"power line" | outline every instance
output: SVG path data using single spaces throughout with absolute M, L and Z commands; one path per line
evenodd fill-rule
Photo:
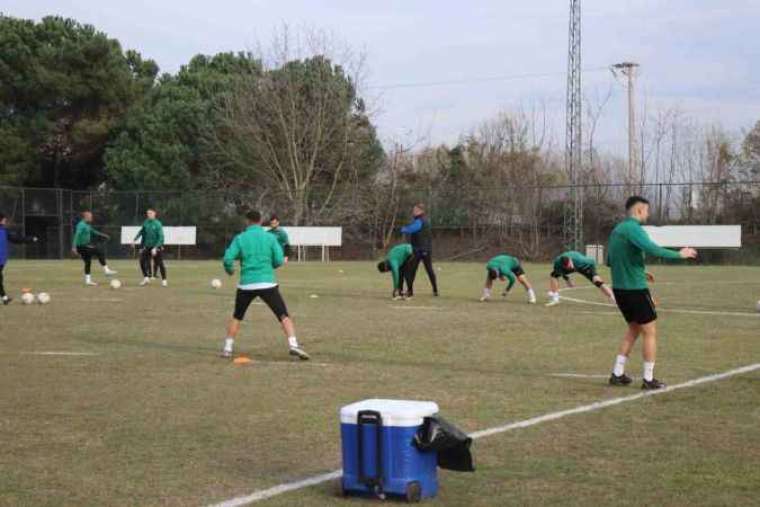
M 455 80 L 450 80 L 419 82 L 399 83 L 383 85 L 381 84 L 375 85 L 368 85 L 367 89 L 384 89 L 415 88 L 456 85 L 475 84 L 479 83 L 498 82 L 527 79 L 566 76 L 568 72 L 561 72 L 531 73 L 486 77 L 466 78 Z M 609 72 L 609 66 L 583 69 L 580 71 L 584 73 L 603 72 L 601 71 Z

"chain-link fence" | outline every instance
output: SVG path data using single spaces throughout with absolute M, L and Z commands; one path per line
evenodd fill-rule
M 369 188 L 347 188 L 336 194 L 330 190 L 311 191 L 305 210 L 296 211 L 293 195 L 269 189 L 227 192 L 129 192 L 0 187 L 0 210 L 12 219 L 12 226 L 26 234 L 41 237 L 40 243 L 17 248 L 17 257 L 60 259 L 69 255 L 73 229 L 82 210 L 91 209 L 95 216 L 94 226 L 111 236 L 105 247 L 112 258 L 133 256 L 132 247 L 120 245 L 120 227 L 126 225 L 140 225 L 147 207 L 156 208 L 164 225 L 197 226 L 198 245 L 194 247 L 171 247 L 168 255 L 186 258 L 219 258 L 233 235 L 242 229 L 242 209 L 257 208 L 266 214 L 276 212 L 285 226 L 298 214 L 303 217 L 300 225 L 335 225 L 344 227 L 344 246 L 332 252 L 331 259 L 363 259 L 375 257 L 390 244 L 402 240 L 398 230 L 409 218 L 412 205 L 419 202 L 425 203 L 433 228 L 435 255 L 438 259 L 480 259 L 505 251 L 529 260 L 547 260 L 566 246 L 566 214 L 571 209 L 572 188 L 567 186 L 535 187 L 395 188 L 390 184 Z M 625 185 L 585 185 L 574 189 L 583 199 L 583 244 L 606 244 L 611 228 L 623 217 L 623 204 L 627 196 L 636 193 L 646 196 L 652 203 L 651 224 L 729 224 L 742 226 L 744 249 L 732 251 L 703 252 L 703 259 L 714 262 L 760 263 L 760 182 L 652 184 L 633 188 Z

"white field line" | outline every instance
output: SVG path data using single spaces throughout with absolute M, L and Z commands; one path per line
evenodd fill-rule
M 439 311 L 444 309 L 440 307 L 430 306 L 423 306 L 401 305 L 391 305 L 391 308 L 397 309 L 412 310 L 430 310 Z
M 702 315 L 733 316 L 749 317 L 760 318 L 760 312 L 756 313 L 744 312 L 722 311 L 697 310 L 662 308 L 657 308 L 658 312 L 676 313 Z M 608 303 L 597 302 L 574 298 L 564 295 L 560 298 L 571 302 L 608 307 L 616 307 L 615 305 Z
M 588 374 L 566 373 L 552 373 L 547 376 L 566 378 L 607 378 L 609 375 L 599 374 Z
M 667 393 L 725 379 L 734 376 L 760 370 L 760 362 L 720 373 L 709 375 L 654 391 L 643 391 L 632 395 L 604 400 L 565 410 L 549 413 L 536 417 L 470 433 L 470 437 L 478 439 L 515 430 L 529 427 L 563 418 L 568 416 L 596 411 L 601 409 Z M 289 492 L 301 489 L 340 478 L 342 474 L 342 469 L 329 472 L 298 481 L 286 483 L 214 504 L 210 507 L 238 507 L 264 500 Z
M 100 355 L 99 353 L 89 352 L 78 352 L 56 351 L 33 351 L 31 352 L 21 352 L 22 355 L 27 355 L 50 356 L 96 356 Z

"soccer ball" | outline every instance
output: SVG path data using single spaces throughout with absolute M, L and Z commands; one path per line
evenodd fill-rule
M 758 301 L 756 305 L 756 311 L 760 313 L 760 301 Z
M 37 295 L 37 300 L 39 304 L 48 304 L 51 300 L 51 298 L 49 294 L 44 292 L 42 292 Z
M 211 283 L 212 288 L 216 289 L 220 289 L 222 286 L 222 281 L 216 278 L 212 280 Z
M 117 279 L 114 279 L 110 281 L 110 285 L 111 289 L 116 290 L 120 289 L 122 285 L 121 281 Z
M 35 299 L 35 295 L 30 292 L 26 292 L 22 294 L 21 299 L 23 303 L 28 305 L 34 303 L 36 298 Z

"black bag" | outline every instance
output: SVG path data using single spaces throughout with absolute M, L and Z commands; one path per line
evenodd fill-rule
M 423 424 L 414 436 L 414 444 L 421 451 L 438 451 L 438 467 L 445 469 L 464 472 L 474 472 L 474 466 L 470 448 L 472 440 L 468 435 L 440 416 L 424 417 Z

